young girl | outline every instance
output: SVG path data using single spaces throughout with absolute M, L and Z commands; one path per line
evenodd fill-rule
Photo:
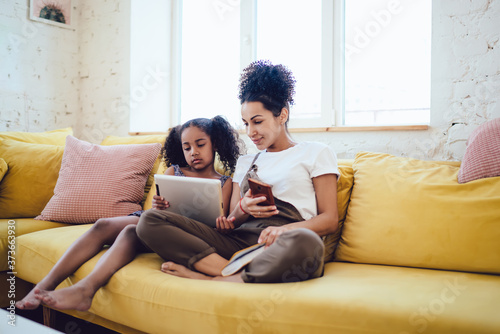
M 27 296 L 15 305 L 20 309 L 35 309 L 41 303 L 56 309 L 74 309 L 84 311 L 90 308 L 93 297 L 99 288 L 106 284 L 113 274 L 119 269 L 133 260 L 137 252 L 147 250 L 137 237 L 136 232 L 136 226 L 143 211 L 137 211 L 128 216 L 100 219 L 84 234 L 74 242 L 43 280 L 39 282 Z M 212 119 L 201 118 L 192 120 L 171 130 L 165 142 L 162 153 L 168 168 L 164 174 L 193 177 L 212 178 L 221 180 L 225 212 L 227 216 L 232 188 L 230 177 L 216 173 L 214 165 L 215 153 L 217 153 L 225 171 L 230 173 L 234 172 L 235 164 L 240 154 L 241 144 L 238 134 L 223 117 L 217 116 Z M 54 290 L 62 281 L 72 274 L 84 263 L 101 251 L 104 245 L 112 244 L 110 248 L 99 260 L 92 272 L 86 277 L 72 286 L 64 289 Z M 161 198 L 160 202 L 154 201 L 152 211 L 168 208 L 168 202 Z
M 137 234 L 145 244 L 167 261 L 162 264 L 161 270 L 166 273 L 183 277 L 202 279 L 222 279 L 240 282 L 283 282 L 298 281 L 321 276 L 323 269 L 323 244 L 320 237 L 335 232 L 338 227 L 337 198 L 337 176 L 339 175 L 335 153 L 327 145 L 311 142 L 297 143 L 292 140 L 287 129 L 290 106 L 293 102 L 295 80 L 292 74 L 286 67 L 263 61 L 251 63 L 244 71 L 240 80 L 241 115 L 248 136 L 261 152 L 257 154 L 239 157 L 234 175 L 233 192 L 231 200 L 231 214 L 227 217 L 220 217 L 217 221 L 218 230 L 214 231 L 198 222 L 181 218 L 176 215 L 163 210 L 150 211 L 142 216 L 137 227 Z M 258 242 L 266 243 L 267 249 L 253 260 L 243 271 L 228 277 L 221 277 L 221 271 L 233 253 Z M 258 178 L 271 185 L 276 205 L 268 206 L 259 205 L 266 197 L 254 197 L 248 187 L 248 177 Z

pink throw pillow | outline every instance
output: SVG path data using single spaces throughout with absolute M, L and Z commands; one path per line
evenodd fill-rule
M 72 136 L 68 136 L 56 185 L 54 189 L 54 194 L 41 213 L 35 219 L 77 224 L 92 223 L 101 218 L 124 216 L 141 209 L 140 203 L 142 199 L 147 178 L 160 151 L 161 143 L 147 144 L 102 146 L 79 140 Z
M 458 175 L 458 183 L 464 183 L 483 178 L 500 176 L 500 118 L 496 118 L 481 125 L 473 131 L 468 140 L 466 150 Z

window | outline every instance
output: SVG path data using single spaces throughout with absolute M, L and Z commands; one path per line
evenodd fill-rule
M 331 57 L 322 53 L 325 42 L 328 46 L 333 44 L 331 38 L 323 39 L 322 12 L 323 3 L 329 1 L 311 0 L 306 3 L 301 0 L 263 0 L 223 1 L 190 0 L 182 2 L 182 34 L 181 51 L 182 55 L 180 118 L 181 123 L 194 117 L 205 117 L 223 113 L 235 127 L 241 127 L 240 106 L 237 98 L 240 73 L 249 63 L 257 59 L 268 59 L 276 64 L 281 63 L 290 68 L 297 80 L 295 103 L 291 111 L 291 127 L 295 122 L 302 127 L 319 125 L 318 121 L 332 118 L 331 107 L 323 102 L 332 104 L 328 94 L 332 85 L 326 92 L 321 89 L 331 78 L 331 68 L 324 73 L 323 66 L 330 67 Z M 332 11 L 328 10 L 328 15 L 332 15 Z M 332 21 L 330 16 L 327 22 Z
M 169 120 L 171 126 L 196 117 L 211 117 L 221 113 L 235 126 L 241 128 L 240 105 L 237 97 L 240 72 L 251 62 L 258 59 L 266 59 L 286 65 L 294 74 L 297 80 L 295 103 L 291 111 L 290 128 L 370 125 L 423 124 L 430 122 L 430 70 L 431 0 L 248 0 L 172 0 L 172 7 L 169 12 L 172 20 L 168 38 L 171 50 L 167 58 L 170 63 L 168 94 L 170 98 L 166 105 L 153 108 L 149 102 L 147 113 L 154 109 L 161 113 L 170 109 Z M 147 131 L 161 131 L 156 124 L 149 123 Z M 144 16 L 143 22 L 148 22 L 148 17 Z
M 333 43 L 330 33 L 328 39 L 322 40 L 322 9 L 323 5 L 321 0 L 310 0 L 306 2 L 299 0 L 288 0 L 285 7 L 282 0 L 257 0 L 256 5 L 256 38 L 255 42 L 256 52 L 256 59 L 269 59 L 275 64 L 284 64 L 292 71 L 296 79 L 295 105 L 291 107 L 290 126 L 295 127 L 301 127 L 314 126 L 332 122 L 331 117 L 332 106 L 330 97 L 331 85 L 323 78 L 331 78 L 331 65 L 327 66 L 323 63 L 331 62 L 330 54 L 325 55 L 321 50 L 330 48 Z M 327 9 L 329 16 L 325 18 L 331 22 L 333 12 Z M 322 84 L 328 85 L 328 92 L 322 92 Z M 322 103 L 322 93 L 327 97 L 326 103 Z M 324 73 L 323 67 L 328 67 Z
M 350 0 L 345 2 L 345 112 L 344 125 L 421 124 L 430 123 L 430 98 L 431 0 L 402 0 L 398 1 L 378 0 Z
M 238 83 L 240 71 L 240 17 L 239 9 L 226 3 L 227 7 L 217 8 L 217 2 L 203 0 L 190 0 L 182 2 L 182 29 L 181 54 L 180 97 L 180 123 L 199 117 L 212 117 L 219 114 L 225 115 L 232 124 L 236 125 L 240 122 L 238 94 Z

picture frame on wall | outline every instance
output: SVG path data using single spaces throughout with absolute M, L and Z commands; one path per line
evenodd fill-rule
M 29 13 L 30 19 L 36 21 L 64 28 L 72 29 L 72 0 L 30 0 L 30 4 Z

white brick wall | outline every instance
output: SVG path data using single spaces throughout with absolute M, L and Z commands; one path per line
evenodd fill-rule
M 66 29 L 29 20 L 28 15 L 28 1 L 20 1 L 0 0 L 0 131 L 10 130 L 35 132 L 74 125 L 79 109 L 78 44 L 78 35 L 76 30 Z M 74 1 L 73 22 L 78 25 L 78 1 Z
M 130 2 L 125 0 L 115 0 L 105 1 L 89 0 L 83 1 L 73 0 L 73 18 L 74 29 L 67 29 L 28 20 L 29 1 L 0 0 L 0 115 L 0 131 L 43 131 L 72 126 L 76 136 L 82 139 L 98 143 L 108 134 L 126 135 L 129 127 L 127 115 L 113 107 L 112 101 L 123 99 L 128 95 Z
M 79 47 L 80 57 L 79 65 L 81 73 L 80 111 L 78 117 L 78 126 L 75 132 L 82 140 L 98 143 L 108 135 L 127 135 L 129 127 L 128 111 L 122 108 L 116 108 L 116 101 L 128 100 L 129 89 L 130 39 L 130 0 L 109 0 L 104 2 L 100 0 L 85 0 L 82 4 L 80 14 L 80 43 Z
M 371 132 L 311 134 L 298 134 L 293 136 L 300 140 L 318 140 L 325 141 L 335 149 L 340 158 L 352 158 L 359 150 L 386 152 L 397 155 L 434 160 L 462 160 L 468 136 L 477 126 L 491 119 L 500 117 L 500 0 L 433 0 L 433 9 L 431 122 L 429 131 L 407 132 Z
M 27 1 L 0 0 L 1 7 L 0 16 L 0 130 L 41 131 L 73 125 L 77 137 L 96 143 L 109 134 L 126 135 L 129 129 L 127 108 L 116 107 L 129 98 L 130 0 L 86 1 L 74 0 L 76 32 L 27 20 Z M 408 132 L 303 133 L 292 135 L 298 140 L 316 140 L 326 142 L 336 150 L 340 158 L 351 158 L 360 150 L 387 152 L 396 155 L 438 160 L 460 160 L 463 156 L 468 135 L 481 123 L 500 116 L 500 0 L 433 0 L 433 12 L 431 126 L 428 131 Z M 16 51 L 11 42 L 12 36 L 24 38 Z

